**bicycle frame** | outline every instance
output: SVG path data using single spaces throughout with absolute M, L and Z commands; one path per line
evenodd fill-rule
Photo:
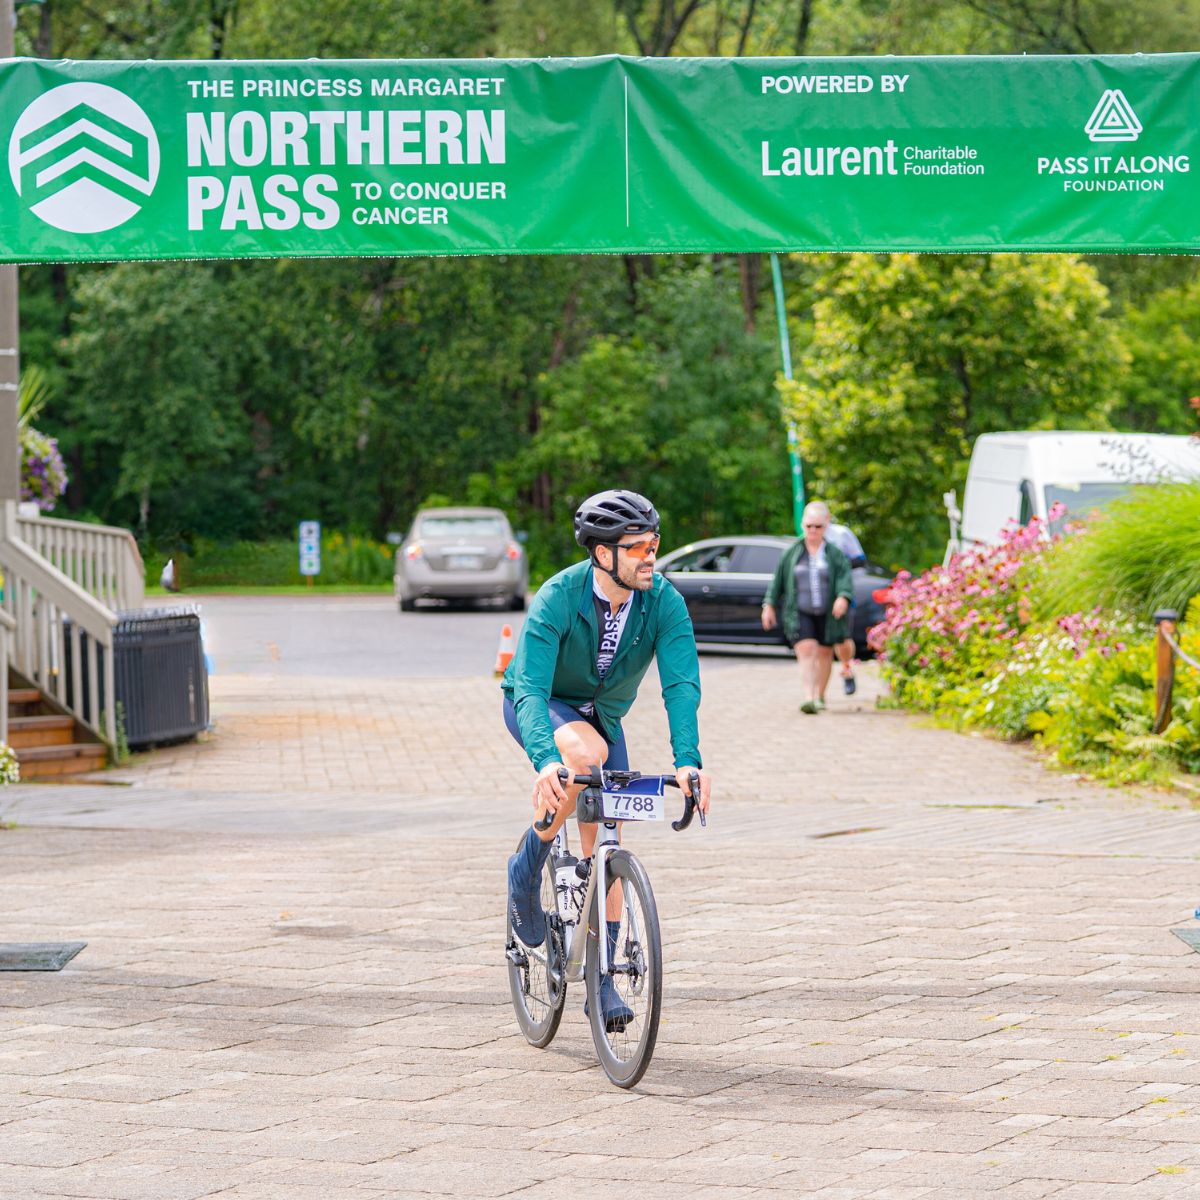
M 556 903 L 563 930 L 565 958 L 564 977 L 566 982 L 577 983 L 584 981 L 587 937 L 579 934 L 599 936 L 599 929 L 594 929 L 592 916 L 598 880 L 604 897 L 608 894 L 607 881 L 607 859 L 620 845 L 617 835 L 617 822 L 604 820 L 598 827 L 583 904 L 579 914 L 572 913 L 573 902 L 570 896 L 563 897 L 556 884 Z M 570 852 L 565 823 L 555 836 L 554 855 L 555 859 L 568 856 Z M 608 938 L 599 939 L 600 967 L 602 974 L 608 971 Z M 634 919 L 632 913 L 627 910 L 631 926 Z
M 565 897 L 559 884 L 557 863 L 562 859 L 571 857 L 565 822 L 555 836 L 551 858 L 554 864 L 556 913 L 563 931 L 564 983 L 584 982 L 586 959 L 587 936 L 579 936 L 581 925 L 586 934 L 598 937 L 599 965 L 601 974 L 607 974 L 610 968 L 607 936 L 600 938 L 598 928 L 592 929 L 592 909 L 596 905 L 597 885 L 603 897 L 608 896 L 607 869 L 609 856 L 620 847 L 616 820 L 601 817 L 597 823 L 597 835 L 590 861 L 591 865 L 582 906 L 578 912 L 573 911 L 573 888 Z M 582 805 L 588 796 L 596 803 L 606 780 L 620 777 L 625 781 L 641 777 L 635 772 L 602 772 L 601 768 L 595 767 L 588 782 L 577 798 L 577 806 Z M 687 828 L 699 808 L 694 798 L 699 795 L 700 778 L 694 772 L 688 781 L 693 793 L 685 799 L 685 809 L 681 819 L 671 824 L 677 832 Z M 626 902 L 625 909 L 631 940 L 639 942 L 641 935 L 632 909 Z M 547 955 L 536 949 L 523 949 L 518 951 L 546 964 Z M 566 783 L 569 775 L 563 768 L 559 775 Z M 547 815 L 540 827 L 548 827 L 551 818 Z M 588 778 L 577 774 L 576 782 L 584 782 Z M 672 778 L 664 776 L 665 781 L 675 785 Z M 700 812 L 701 824 L 705 823 L 704 813 Z

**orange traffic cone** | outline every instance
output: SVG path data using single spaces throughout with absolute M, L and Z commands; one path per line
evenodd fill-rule
M 514 656 L 515 650 L 515 642 L 512 625 L 506 624 L 502 627 L 494 672 L 495 677 L 502 676 Z

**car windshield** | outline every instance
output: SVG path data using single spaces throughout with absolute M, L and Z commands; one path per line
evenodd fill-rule
M 420 520 L 420 536 L 431 539 L 468 537 L 472 538 L 486 538 L 503 537 L 508 534 L 504 518 L 496 516 L 427 516 Z
M 1067 510 L 1049 525 L 1052 533 L 1059 533 L 1068 519 L 1081 517 L 1095 509 L 1103 507 L 1128 493 L 1134 485 L 1126 481 L 1092 481 L 1086 482 L 1052 483 L 1045 486 L 1046 512 L 1059 503 Z

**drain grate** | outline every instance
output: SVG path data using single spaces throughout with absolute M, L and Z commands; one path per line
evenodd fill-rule
M 1200 928 L 1178 928 L 1170 930 L 1181 940 L 1192 949 L 1200 953 Z
M 883 827 L 858 827 L 849 829 L 831 831 L 812 835 L 810 835 L 810 840 L 820 840 L 867 833 L 879 831 Z
M 0 971 L 59 971 L 86 946 L 87 942 L 70 942 L 66 943 L 0 943 Z

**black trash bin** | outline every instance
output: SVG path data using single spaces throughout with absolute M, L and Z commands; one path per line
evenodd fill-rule
M 185 739 L 205 730 L 209 722 L 207 675 L 202 642 L 199 609 L 179 607 L 119 612 L 114 637 L 115 696 L 122 709 L 126 739 L 131 747 Z
M 180 607 L 121 611 L 114 632 L 114 693 L 121 711 L 126 741 L 133 748 L 186 739 L 206 729 L 209 722 L 207 675 L 201 636 L 199 609 Z M 68 620 L 64 642 L 64 664 L 68 703 L 73 702 L 72 642 Z M 84 708 L 90 695 L 89 662 L 86 650 L 88 635 L 83 633 L 81 675 Z M 99 659 L 99 695 L 104 696 L 103 659 Z M 99 714 L 86 714 L 95 721 Z

